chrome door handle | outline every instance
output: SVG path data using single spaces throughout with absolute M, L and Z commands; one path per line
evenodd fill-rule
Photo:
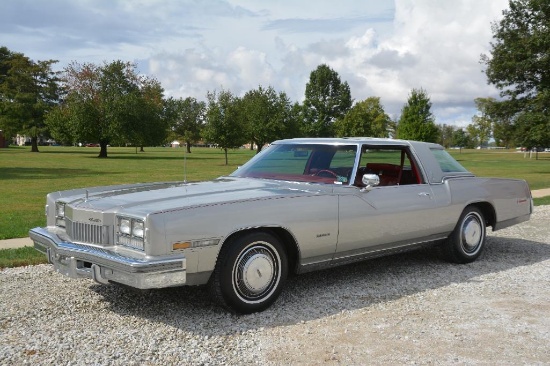
M 419 195 L 417 196 L 429 197 L 430 195 L 430 193 L 426 192 L 421 192 L 417 194 Z

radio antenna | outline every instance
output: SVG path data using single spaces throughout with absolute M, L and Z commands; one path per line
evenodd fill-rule
M 188 149 L 187 142 L 185 143 L 184 158 L 184 184 L 187 184 L 186 166 L 187 149 L 187 147 Z

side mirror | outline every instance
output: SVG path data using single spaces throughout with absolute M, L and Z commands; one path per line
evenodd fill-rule
M 380 183 L 380 179 L 378 175 L 376 174 L 364 174 L 362 177 L 362 182 L 365 186 L 365 188 L 368 188 L 378 186 Z

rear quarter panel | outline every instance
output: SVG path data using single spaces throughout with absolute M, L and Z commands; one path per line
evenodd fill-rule
M 448 188 L 450 195 L 450 207 L 456 207 L 459 216 L 463 208 L 470 204 L 481 202 L 488 202 L 494 209 L 495 213 L 496 225 L 493 229 L 497 229 L 500 223 L 530 215 L 532 211 L 532 202 L 530 190 L 526 182 L 522 180 L 495 178 L 488 178 L 469 177 L 465 178 L 454 178 L 446 180 L 445 184 Z

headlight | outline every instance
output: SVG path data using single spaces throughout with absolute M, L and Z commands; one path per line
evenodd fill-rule
M 55 211 L 56 218 L 55 223 L 56 221 L 56 226 L 61 227 L 65 227 L 65 203 L 61 202 L 56 202 Z
M 141 250 L 144 250 L 144 241 L 145 237 L 144 220 L 134 218 L 122 217 L 117 217 L 117 244 L 126 246 Z
M 59 202 L 57 202 L 56 205 L 56 216 L 59 217 L 63 218 L 65 215 L 65 203 Z
M 129 219 L 122 219 L 122 218 L 120 219 L 119 230 L 121 234 L 130 235 L 131 231 L 131 220 Z
M 144 236 L 144 223 L 141 221 L 137 221 L 137 220 L 133 222 L 132 229 L 132 235 L 136 237 L 143 238 Z

